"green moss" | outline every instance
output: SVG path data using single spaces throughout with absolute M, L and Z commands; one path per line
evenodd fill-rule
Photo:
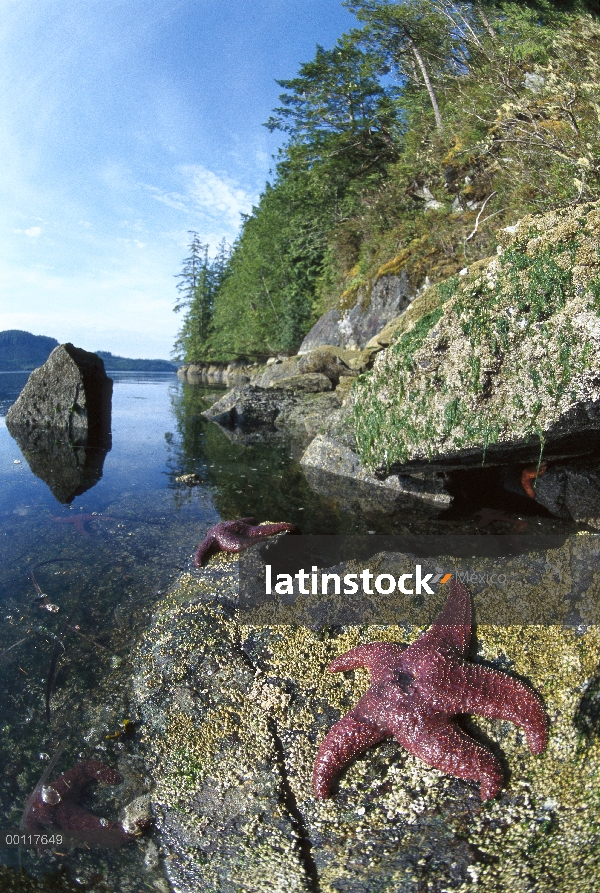
M 589 329 L 588 310 L 600 315 L 600 264 L 597 248 L 600 231 L 599 204 L 591 204 L 525 220 L 503 238 L 503 253 L 435 286 L 418 299 L 426 314 L 411 308 L 413 318 L 398 326 L 396 340 L 356 386 L 354 413 L 357 443 L 366 466 L 383 470 L 412 459 L 431 459 L 441 452 L 480 447 L 484 461 L 489 445 L 511 438 L 536 439 L 578 400 L 586 400 L 595 387 L 592 368 L 600 362 L 596 341 L 584 334 Z
M 393 348 L 394 353 L 398 356 L 403 367 L 408 370 L 413 369 L 414 357 L 415 353 L 419 350 L 433 326 L 438 322 L 442 315 L 442 309 L 440 308 L 419 319 L 412 329 L 398 340 L 395 344 Z

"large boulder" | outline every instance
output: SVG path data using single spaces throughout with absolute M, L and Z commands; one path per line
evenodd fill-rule
M 299 354 L 304 354 L 319 347 L 326 345 L 362 350 L 370 339 L 375 335 L 391 320 L 396 317 L 409 305 L 416 294 L 403 270 L 399 275 L 383 275 L 373 286 L 368 296 L 365 292 L 365 286 L 357 290 L 351 305 L 334 307 L 321 317 L 305 337 L 299 349 Z
M 575 536 L 560 545 L 517 548 L 512 538 L 503 557 L 460 559 L 443 552 L 421 560 L 427 571 L 468 570 L 478 628 L 473 660 L 526 680 L 542 696 L 550 721 L 550 744 L 542 755 L 531 754 L 521 732 L 508 722 L 477 717 L 468 726 L 505 757 L 510 774 L 499 797 L 482 805 L 476 788 L 426 765 L 390 739 L 349 763 L 329 800 L 316 800 L 310 778 L 318 747 L 328 730 L 366 692 L 367 672 L 328 673 L 329 661 L 356 645 L 375 640 L 400 643 L 414 640 L 439 612 L 447 587 L 439 585 L 432 596 L 373 595 L 353 598 L 306 596 L 240 608 L 240 576 L 264 579 L 264 561 L 255 547 L 238 560 L 220 553 L 204 568 L 185 573 L 161 603 L 135 651 L 134 702 L 142 720 L 140 730 L 163 864 L 174 890 L 258 893 L 332 891 L 464 891 L 472 887 L 497 893 L 534 887 L 542 893 L 570 893 L 571 889 L 592 890 L 600 868 L 598 841 L 600 759 L 598 713 L 600 642 L 597 574 L 598 538 Z M 349 562 L 353 574 L 365 567 L 398 575 L 406 570 L 406 556 L 388 552 Z M 497 538 L 479 537 L 479 556 Z M 573 605 L 579 606 L 581 626 L 571 626 Z M 489 573 L 502 574 L 506 585 L 496 585 Z M 344 575 L 343 563 L 330 569 Z
M 75 446 L 101 448 L 110 446 L 110 437 L 112 381 L 106 374 L 103 361 L 95 354 L 66 343 L 55 348 L 44 365 L 33 371 L 17 400 L 9 409 L 6 416 L 6 424 L 9 431 L 15 438 L 34 436 L 41 431 L 50 433 L 55 440 Z
M 202 414 L 208 419 L 228 429 L 241 429 L 247 432 L 259 429 L 274 428 L 277 418 L 283 409 L 288 408 L 297 402 L 297 396 L 290 391 L 263 388 L 252 386 L 234 388 L 225 394 L 207 410 Z
M 478 264 L 423 294 L 410 308 L 411 320 L 388 349 L 378 355 L 372 371 L 361 378 L 353 390 L 356 437 L 361 457 L 367 468 L 381 475 L 407 467 L 471 467 L 490 464 L 537 462 L 542 454 L 548 461 L 593 453 L 600 444 L 600 259 L 597 248 L 600 237 L 600 202 L 529 217 L 499 234 L 499 254 L 488 262 Z M 417 303 L 423 306 L 422 316 L 417 313 Z

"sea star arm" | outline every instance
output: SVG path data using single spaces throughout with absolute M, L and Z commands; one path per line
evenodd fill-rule
M 430 679 L 419 679 L 419 690 L 433 708 L 442 709 L 448 713 L 478 714 L 486 717 L 507 720 L 519 726 L 525 731 L 530 749 L 534 754 L 543 752 L 547 744 L 548 735 L 547 718 L 540 698 L 535 692 L 519 680 L 490 668 L 471 664 L 459 659 L 450 660 L 446 657 L 436 661 Z M 444 662 L 448 664 L 447 668 L 442 667 Z
M 336 658 L 328 667 L 329 672 L 343 672 L 365 667 L 369 670 L 372 683 L 377 683 L 386 679 L 395 678 L 395 669 L 401 665 L 403 654 L 406 650 L 406 646 L 392 643 L 376 642 L 357 646 Z
M 472 618 L 471 597 L 465 585 L 455 578 L 450 581 L 450 593 L 443 609 L 429 629 L 417 642 L 420 649 L 432 646 L 438 647 L 445 645 L 465 654 L 470 644 Z
M 278 522 L 278 523 L 258 525 L 249 527 L 247 533 L 250 538 L 261 537 L 266 537 L 275 535 L 279 533 L 286 532 L 292 534 L 300 534 L 300 531 L 298 527 L 288 522 Z
M 219 550 L 218 544 L 215 537 L 211 535 L 206 537 L 199 545 L 194 556 L 194 563 L 196 567 L 201 567 L 206 559 L 214 552 Z
M 417 721 L 407 724 L 404 714 L 395 715 L 392 712 L 388 719 L 389 727 L 395 738 L 413 755 L 443 772 L 468 781 L 474 781 L 480 784 L 481 800 L 492 799 L 500 791 L 503 781 L 503 774 L 501 765 L 493 753 L 470 737 L 444 715 L 420 713 Z
M 388 733 L 364 719 L 357 719 L 352 714 L 348 714 L 336 723 L 332 727 L 320 746 L 313 770 L 313 785 L 316 797 L 322 799 L 329 797 L 332 783 L 335 777 L 344 766 L 359 754 L 388 737 Z

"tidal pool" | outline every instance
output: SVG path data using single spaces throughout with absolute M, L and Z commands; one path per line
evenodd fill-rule
M 0 702 L 0 763 L 5 768 L 0 784 L 0 827 L 6 831 L 20 828 L 26 801 L 59 751 L 49 782 L 82 760 L 97 759 L 118 770 L 125 781 L 118 787 L 100 785 L 81 802 L 99 815 L 114 820 L 125 803 L 145 792 L 148 782 L 137 753 L 135 709 L 130 705 L 131 652 L 165 591 L 188 563 L 207 528 L 221 519 L 256 515 L 259 520 L 287 520 L 299 525 L 305 533 L 360 533 L 385 524 L 385 516 L 344 511 L 336 501 L 313 492 L 285 443 L 234 445 L 216 426 L 202 419 L 201 413 L 216 397 L 215 390 L 185 386 L 172 374 L 113 373 L 112 448 L 105 457 L 100 481 L 67 504 L 60 504 L 44 481 L 37 478 L 5 427 L 4 416 L 28 379 L 27 373 L 0 373 L 0 677 L 3 696 Z M 57 848 L 62 852 L 0 849 L 0 884 L 17 883 L 10 871 L 19 867 L 38 879 L 51 874 L 55 885 L 76 883 L 76 889 L 159 891 L 166 882 L 150 837 L 118 850 Z M 203 483 L 191 488 L 175 481 L 185 473 L 196 473 Z
M 23 824 L 27 800 L 51 765 L 48 783 L 79 763 L 96 759 L 121 773 L 123 783 L 91 787 L 79 804 L 99 816 L 115 821 L 125 805 L 148 791 L 150 782 L 138 750 L 144 720 L 131 700 L 132 656 L 163 596 L 189 564 L 196 545 L 217 520 L 255 515 L 259 521 L 290 521 L 307 534 L 384 534 L 406 531 L 447 533 L 476 532 L 455 515 L 434 522 L 417 507 L 410 516 L 313 490 L 286 442 L 245 445 L 233 442 L 217 426 L 202 419 L 201 413 L 217 396 L 214 389 L 185 386 L 172 374 L 113 373 L 112 449 L 106 454 L 99 482 L 65 505 L 57 500 L 46 483 L 36 477 L 5 426 L 4 416 L 27 380 L 27 373 L 0 373 L 0 671 L 0 764 L 5 768 L 0 781 L 0 830 L 18 830 Z M 111 850 L 83 845 L 42 850 L 0 848 L 0 889 L 12 890 L 168 891 L 160 854 L 150 833 L 129 845 Z M 556 532 L 565 523 L 531 518 L 529 532 Z M 177 482 L 179 475 L 196 473 L 202 482 L 193 488 Z

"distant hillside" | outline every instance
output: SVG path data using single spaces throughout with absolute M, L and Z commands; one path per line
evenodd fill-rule
M 0 333 L 0 371 L 30 371 L 42 365 L 47 359 L 51 351 L 60 344 L 55 338 L 34 335 L 28 332 L 17 330 L 7 330 Z M 106 351 L 95 351 L 103 359 L 107 371 L 130 371 L 167 372 L 176 371 L 177 366 L 169 361 L 163 360 L 132 359 L 115 356 Z
M 176 371 L 178 367 L 177 365 L 165 360 L 137 359 L 132 359 L 116 356 L 109 352 L 98 350 L 96 352 L 99 357 L 103 359 L 107 371 L 136 371 L 159 372 L 167 372 Z
M 56 339 L 45 336 L 37 336 L 25 331 L 15 330 L 7 330 L 0 333 L 0 371 L 29 371 L 43 364 L 51 352 L 59 343 Z

